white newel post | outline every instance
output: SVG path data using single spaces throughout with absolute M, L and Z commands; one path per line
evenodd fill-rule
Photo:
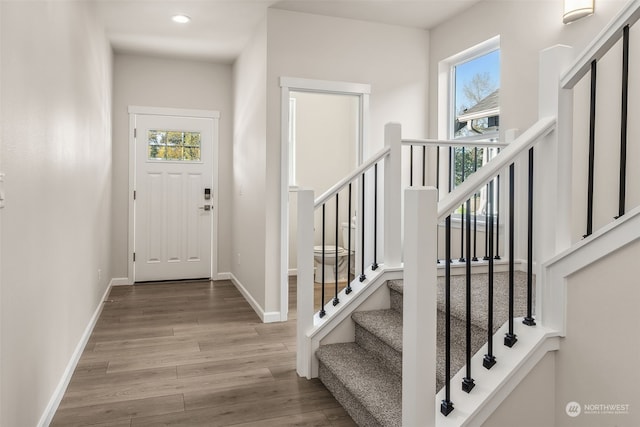
M 385 146 L 390 147 L 390 152 L 385 160 L 384 167 L 384 263 L 386 267 L 397 267 L 401 265 L 402 261 L 402 197 L 401 174 L 401 125 L 398 123 L 389 123 L 385 125 Z
M 573 91 L 560 88 L 560 77 L 569 67 L 574 57 L 573 50 L 570 46 L 558 45 L 541 51 L 539 70 L 539 118 L 555 116 L 557 120 L 556 129 L 534 147 L 534 257 L 537 277 L 543 277 L 542 264 L 571 245 L 572 162 L 573 152 Z M 560 287 L 544 281 L 543 285 L 536 288 L 536 317 L 548 327 L 561 330 L 564 317 L 564 295 L 559 294 Z
M 297 372 L 299 376 L 311 379 L 311 347 L 306 335 L 313 325 L 314 311 L 313 305 L 314 291 L 313 271 L 314 265 L 313 243 L 314 239 L 314 190 L 299 189 L 297 199 Z
M 437 299 L 437 269 L 435 261 L 437 257 L 437 239 L 433 238 L 437 230 L 437 190 L 432 187 L 413 187 L 405 190 L 405 200 L 404 219 L 405 223 L 404 248 L 403 340 L 402 403 L 402 426 L 407 427 L 422 427 L 435 425 L 435 401 L 433 397 L 436 385 L 436 355 Z

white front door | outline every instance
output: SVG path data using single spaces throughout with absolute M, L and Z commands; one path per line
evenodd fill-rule
M 214 131 L 218 131 L 213 118 L 168 116 L 145 114 L 136 114 L 134 120 L 135 134 L 134 227 L 134 278 L 136 282 L 147 281 L 212 278 L 214 210 L 214 175 Z

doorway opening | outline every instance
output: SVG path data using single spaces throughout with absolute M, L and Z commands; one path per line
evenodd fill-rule
M 296 201 L 298 188 L 313 189 L 316 198 L 356 168 L 362 161 L 364 146 L 367 139 L 369 118 L 369 85 L 337 82 L 287 78 L 281 79 L 282 95 L 282 144 L 281 233 L 281 320 L 287 320 L 289 285 L 289 275 L 296 275 Z M 321 246 L 320 226 L 316 230 L 316 244 Z M 345 216 L 339 222 L 350 224 L 352 219 Z M 339 246 L 340 242 L 332 242 L 324 244 Z

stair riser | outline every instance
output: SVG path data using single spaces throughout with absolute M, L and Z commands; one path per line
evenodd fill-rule
M 319 367 L 319 378 L 326 387 L 343 407 L 358 426 L 365 427 L 383 427 L 366 409 L 343 385 L 321 361 Z
M 394 349 L 382 341 L 377 337 L 356 323 L 355 334 L 355 342 L 369 352 L 377 357 L 387 368 L 397 375 L 401 377 L 402 373 L 402 353 Z
M 391 308 L 396 311 L 400 313 L 404 312 L 403 311 L 403 295 L 400 293 L 392 289 L 390 289 L 390 294 Z

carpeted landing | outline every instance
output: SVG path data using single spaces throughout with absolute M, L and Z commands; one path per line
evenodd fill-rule
M 355 342 L 321 346 L 316 354 L 320 362 L 319 378 L 348 412 L 358 425 L 369 427 L 401 427 L 402 318 L 403 286 L 402 281 L 390 281 L 388 285 L 391 299 L 391 309 L 371 311 L 356 312 L 351 315 L 356 327 Z M 464 276 L 453 276 L 451 282 L 451 377 L 464 367 L 466 358 L 465 344 L 466 340 L 466 289 Z M 476 353 L 487 341 L 488 332 L 487 317 L 488 297 L 487 274 L 473 274 L 472 279 L 472 304 L 471 318 L 472 354 Z M 438 290 L 436 389 L 441 389 L 445 382 L 444 368 L 445 348 L 444 279 L 439 277 Z M 494 274 L 494 288 L 493 333 L 508 320 L 508 272 Z M 526 315 L 526 273 L 516 272 L 514 278 L 514 312 L 516 318 Z

